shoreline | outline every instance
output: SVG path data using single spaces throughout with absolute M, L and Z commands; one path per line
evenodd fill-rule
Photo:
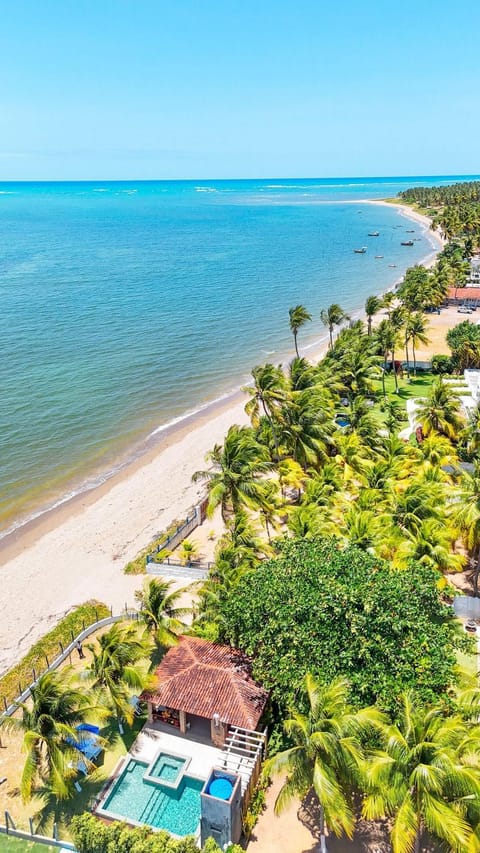
M 19 526 L 0 541 L 0 561 L 3 583 L 4 618 L 0 630 L 0 675 L 9 668 L 41 636 L 73 606 L 94 597 L 117 609 L 134 602 L 134 592 L 143 582 L 144 576 L 127 576 L 123 574 L 124 565 L 132 559 L 175 519 L 183 517 L 203 492 L 203 486 L 191 483 L 191 475 L 204 465 L 204 455 L 216 442 L 221 443 L 231 423 L 249 423 L 244 411 L 245 397 L 239 389 L 215 401 L 171 424 L 159 427 L 145 440 L 145 450 L 98 486 L 79 493 Z M 316 361 L 324 355 L 329 342 L 327 336 L 302 348 L 306 358 Z M 396 209 L 400 214 L 429 226 L 429 220 L 403 206 L 375 200 L 365 200 L 360 203 L 383 204 Z M 431 266 L 442 245 L 440 237 L 428 228 L 429 235 L 439 245 L 420 263 Z M 355 318 L 364 316 L 363 308 L 359 308 Z M 395 283 L 381 291 L 379 295 L 395 287 Z

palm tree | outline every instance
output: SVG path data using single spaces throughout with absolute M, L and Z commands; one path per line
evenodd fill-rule
M 70 742 L 76 739 L 76 726 L 85 722 L 94 709 L 86 695 L 73 685 L 73 674 L 68 670 L 61 670 L 44 674 L 31 691 L 31 700 L 17 705 L 21 715 L 3 719 L 5 728 L 23 733 L 23 749 L 27 756 L 25 762 L 20 785 L 21 794 L 24 801 L 31 800 L 37 783 L 47 787 L 59 799 L 66 799 L 74 793 L 73 782 L 77 772 L 79 753 Z
M 416 312 L 408 318 L 405 330 L 405 339 L 407 343 L 407 333 L 408 335 L 408 340 L 412 342 L 412 349 L 414 368 L 414 376 L 416 376 L 416 346 L 419 344 L 428 345 L 429 340 L 426 334 L 426 323 L 423 314 L 420 312 Z
M 217 445 L 207 454 L 206 459 L 213 462 L 213 469 L 198 471 L 192 477 L 193 481 L 206 480 L 209 494 L 207 513 L 211 518 L 217 506 L 221 507 L 222 518 L 225 522 L 242 507 L 258 508 L 262 504 L 266 485 L 261 476 L 272 468 L 267 449 L 257 442 L 251 429 L 243 426 L 233 425 L 229 429 L 225 437 L 223 446 Z
M 290 328 L 293 334 L 296 354 L 299 358 L 297 339 L 299 329 L 307 322 L 313 320 L 311 315 L 304 306 L 300 304 L 289 309 L 289 316 Z
M 396 341 L 396 333 L 389 320 L 384 319 L 379 324 L 375 331 L 375 340 L 382 354 L 384 361 L 382 376 L 383 397 L 386 398 L 385 380 L 385 376 L 387 369 L 387 363 L 389 354 L 394 352 Z M 396 373 L 394 369 L 395 378 L 396 377 Z
M 142 590 L 136 590 L 135 597 L 140 606 L 140 614 L 149 631 L 153 633 L 158 643 L 161 647 L 167 648 L 176 644 L 180 635 L 185 632 L 187 626 L 181 619 L 191 612 L 190 607 L 178 607 L 178 601 L 187 590 L 183 588 L 172 590 L 173 581 L 168 581 L 162 578 L 153 578 L 146 581 Z
M 373 317 L 378 312 L 382 305 L 380 298 L 376 296 L 370 296 L 366 299 L 365 306 L 365 313 L 367 317 L 367 330 L 369 338 L 372 334 L 372 321 Z
M 462 427 L 462 420 L 460 416 L 460 402 L 456 393 L 440 378 L 432 385 L 428 397 L 419 401 L 416 416 L 422 425 L 423 433 L 428 436 L 432 433 L 437 433 L 452 439 L 456 437 Z
M 383 749 L 373 752 L 366 766 L 366 782 L 367 792 L 362 809 L 364 818 L 394 817 L 391 835 L 393 853 L 419 853 L 422 833 L 425 829 L 444 842 L 454 851 L 466 851 L 472 832 L 464 817 L 469 798 L 477 800 L 480 793 L 480 777 L 477 770 L 462 763 L 459 751 L 466 736 L 466 726 L 460 717 L 446 717 L 444 707 L 439 705 L 424 709 L 416 704 L 410 695 L 403 696 L 402 710 L 397 724 L 385 725 L 382 732 Z
M 331 350 L 333 347 L 333 332 L 335 326 L 340 326 L 342 322 L 347 321 L 349 317 L 339 304 L 333 303 L 326 309 L 322 309 L 320 315 L 321 323 L 328 328 L 330 341 L 329 345 Z
M 95 644 L 86 645 L 92 655 L 91 662 L 85 671 L 85 676 L 91 683 L 92 689 L 99 697 L 101 704 L 109 708 L 116 715 L 121 731 L 121 721 L 125 720 L 131 725 L 134 718 L 134 708 L 130 701 L 134 690 L 142 690 L 148 685 L 148 671 L 151 646 L 148 640 L 139 633 L 137 624 L 123 625 L 117 622 L 104 634 L 99 636 Z
M 275 774 L 287 770 L 287 777 L 276 799 L 274 812 L 279 813 L 295 798 L 303 800 L 312 789 L 318 798 L 320 809 L 321 850 L 326 851 L 326 829 L 339 836 L 344 833 L 351 839 L 355 822 L 353 795 L 353 788 L 359 777 L 362 760 L 360 737 L 367 731 L 382 724 L 383 718 L 379 712 L 371 708 L 353 712 L 348 703 L 348 683 L 343 679 L 338 679 L 326 686 L 320 684 L 311 674 L 307 674 L 304 683 L 308 710 L 306 714 L 293 709 L 284 724 L 284 730 L 294 745 L 267 761 L 265 772 Z
M 480 464 L 476 460 L 472 474 L 464 473 L 461 489 L 459 495 L 458 508 L 456 514 L 456 520 L 464 536 L 466 546 L 474 562 L 473 577 L 474 596 L 478 596 L 478 585 L 480 577 Z
M 281 367 L 268 363 L 262 366 L 255 367 L 252 371 L 253 385 L 243 387 L 242 391 L 248 394 L 250 398 L 245 407 L 246 414 L 250 417 L 253 427 L 259 427 L 261 410 L 269 423 L 278 458 L 279 454 L 276 421 L 279 406 L 284 402 L 286 395 L 286 379 Z

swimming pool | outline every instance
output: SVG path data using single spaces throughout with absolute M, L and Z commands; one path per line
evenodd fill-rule
M 185 770 L 189 762 L 188 759 L 162 752 L 160 752 L 156 758 L 152 766 L 148 767 L 148 776 L 149 780 L 158 780 L 161 782 L 175 786 L 178 782 L 180 777 Z
M 111 818 L 125 820 L 166 830 L 177 836 L 183 836 L 196 833 L 200 818 L 200 794 L 205 781 L 184 775 L 177 788 L 165 787 L 160 783 L 144 780 L 148 765 L 130 758 L 113 787 L 97 812 Z M 179 768 L 177 763 L 176 773 L 178 774 Z M 168 756 L 169 761 L 174 757 Z

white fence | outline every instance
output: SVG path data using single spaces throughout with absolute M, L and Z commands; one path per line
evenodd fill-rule
M 70 842 L 60 840 L 56 838 L 39 835 L 34 832 L 27 832 L 16 829 L 10 816 L 5 812 L 6 821 L 6 825 L 0 823 L 0 836 L 4 835 L 18 838 L 30 842 L 34 842 L 48 846 L 52 846 L 57 847 L 62 850 L 67 850 L 75 853 L 75 846 Z M 0 840 L 0 847 L 2 846 Z

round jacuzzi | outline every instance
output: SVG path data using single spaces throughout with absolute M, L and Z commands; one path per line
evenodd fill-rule
M 228 779 L 224 778 L 216 778 L 210 783 L 208 793 L 212 796 L 222 800 L 228 801 L 232 794 L 233 788 L 232 784 Z

